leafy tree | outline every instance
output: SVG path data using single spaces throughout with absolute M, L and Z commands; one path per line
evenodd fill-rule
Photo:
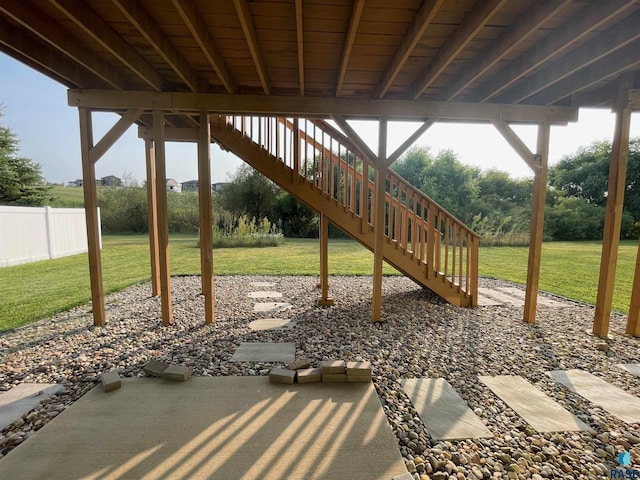
M 474 179 L 480 172 L 476 169 L 462 164 L 457 158 L 455 153 L 450 149 L 439 152 L 434 161 L 430 163 L 424 171 L 424 180 L 421 190 L 440 204 L 452 214 L 466 222 L 471 222 L 473 215 L 473 205 L 478 197 L 478 187 Z
M 523 180 L 519 180 L 511 178 L 508 173 L 494 169 L 482 174 L 477 177 L 478 195 L 484 200 L 492 203 L 501 210 L 505 209 L 505 204 L 523 206 L 529 206 L 532 199 L 532 181 L 527 179 Z
M 429 147 L 423 146 L 415 146 L 408 149 L 402 157 L 391 166 L 394 171 L 416 188 L 421 189 L 424 183 L 425 177 L 425 171 L 433 162 Z
M 318 225 L 319 219 L 315 211 L 310 208 L 285 191 L 281 191 L 273 205 L 274 218 L 278 219 L 279 224 L 285 237 L 291 237 L 310 238 L 317 237 L 318 233 Z
M 50 201 L 50 191 L 51 187 L 47 186 L 43 178 L 40 165 L 27 158 L 17 156 L 19 143 L 16 135 L 7 127 L 0 125 L 0 204 L 8 205 L 41 206 Z
M 598 206 L 605 206 L 611 150 L 611 143 L 607 141 L 600 141 L 579 149 L 577 153 L 565 157 L 550 169 L 549 174 L 550 185 L 570 196 L 582 199 L 591 204 Z M 640 177 L 640 138 L 636 138 L 629 141 L 628 169 L 626 181 L 625 200 L 625 210 L 631 214 L 636 222 L 640 221 L 640 185 L 638 181 Z
M 237 214 L 246 214 L 249 218 L 254 217 L 258 219 L 266 218 L 273 219 L 273 205 L 278 195 L 279 189 L 276 185 L 251 167 L 247 165 L 242 165 L 236 172 L 231 181 L 220 194 L 221 208 Z

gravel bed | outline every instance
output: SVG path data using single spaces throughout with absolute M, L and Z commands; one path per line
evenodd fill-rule
M 140 376 L 145 362 L 155 358 L 192 367 L 195 376 L 264 375 L 280 363 L 234 363 L 228 362 L 240 342 L 263 341 L 296 342 L 298 356 L 308 356 L 314 363 L 326 359 L 370 360 L 374 367 L 374 384 L 409 471 L 419 480 L 481 479 L 609 478 L 611 469 L 618 468 L 617 453 L 625 449 L 631 451 L 632 467 L 640 470 L 640 425 L 624 423 L 555 382 L 544 373 L 554 369 L 585 369 L 640 398 L 640 378 L 618 368 L 615 363 L 640 363 L 638 340 L 624 335 L 626 316 L 612 315 L 610 336 L 606 341 L 590 335 L 594 308 L 569 301 L 561 308 L 538 307 L 538 323 L 529 326 L 522 321 L 522 309 L 506 306 L 471 309 L 453 307 L 404 277 L 384 277 L 383 322 L 373 324 L 370 319 L 371 277 L 331 277 L 329 286 L 337 305 L 329 308 L 315 307 L 317 277 L 216 276 L 216 324 L 205 326 L 202 298 L 199 294 L 200 277 L 173 277 L 174 323 L 169 326 L 161 326 L 159 298 L 150 298 L 150 284 L 140 284 L 106 297 L 107 326 L 93 327 L 89 307 L 79 307 L 0 336 L 0 393 L 24 382 L 62 383 L 67 390 L 0 432 L 0 457 L 8 453 L 98 383 L 101 372 L 116 368 L 121 376 Z M 432 440 L 397 380 L 414 377 L 445 377 L 494 434 L 492 439 L 439 442 Z M 592 427 L 594 433 L 537 433 L 478 380 L 477 375 L 519 374 Z M 276 316 L 297 320 L 295 329 L 282 331 L 253 331 L 248 328 L 249 321 L 274 315 L 251 312 L 254 301 L 247 296 L 254 281 L 275 281 L 275 288 L 295 307 Z M 495 279 L 481 279 L 481 287 L 515 286 Z

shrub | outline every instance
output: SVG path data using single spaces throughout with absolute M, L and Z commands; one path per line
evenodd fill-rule
M 254 216 L 250 221 L 246 215 L 242 215 L 236 218 L 228 212 L 224 211 L 214 214 L 213 239 L 213 247 L 218 248 L 259 247 L 278 246 L 283 243 L 283 236 L 280 229 L 266 218 L 257 221 Z M 196 246 L 200 246 L 199 240 Z

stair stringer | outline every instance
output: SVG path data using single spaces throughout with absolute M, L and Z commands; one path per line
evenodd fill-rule
M 222 147 L 230 151 L 265 176 L 311 208 L 326 215 L 328 219 L 373 253 L 374 237 L 373 228 L 368 224 L 363 226 L 364 219 L 344 209 L 337 201 L 323 192 L 312 183 L 287 166 L 279 159 L 272 155 L 238 131 L 220 122 L 212 122 L 211 135 Z M 386 243 L 382 256 L 386 262 L 420 285 L 432 291 L 450 303 L 457 306 L 471 306 L 472 302 L 471 297 L 460 290 L 458 286 L 442 275 L 438 275 L 435 271 L 427 272 L 428 266 L 422 261 L 412 257 L 411 253 L 401 248 L 396 248 L 385 235 Z

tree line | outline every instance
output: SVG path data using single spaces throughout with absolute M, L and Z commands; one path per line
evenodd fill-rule
M 444 150 L 434 155 L 427 146 L 417 146 L 408 150 L 391 168 L 482 236 L 484 244 L 513 245 L 528 243 L 534 180 L 512 178 L 505 172 L 495 169 L 487 171 L 460 163 L 454 151 Z M 601 240 L 603 232 L 611 145 L 609 141 L 601 141 L 579 149 L 575 154 L 567 156 L 550 168 L 545 211 L 545 240 Z M 314 212 L 248 166 L 243 166 L 237 171 L 228 187 L 220 196 L 220 206 L 226 210 L 259 217 L 265 216 L 278 222 L 286 236 L 314 237 L 318 231 L 318 217 Z M 640 231 L 640 137 L 630 140 L 628 171 L 621 236 L 626 239 L 637 236 Z M 334 228 L 331 236 L 339 236 L 340 232 Z
M 462 164 L 451 149 L 433 154 L 427 146 L 417 146 L 408 150 L 391 168 L 481 235 L 485 244 L 526 244 L 528 240 L 533 184 L 532 179 L 514 179 L 501 170 L 482 171 L 478 168 Z M 581 148 L 573 154 L 565 157 L 549 169 L 545 214 L 545 240 L 600 240 L 603 234 L 611 142 L 600 141 Z M 231 228 L 230 224 L 243 216 L 258 221 L 267 218 L 287 237 L 317 237 L 319 220 L 316 213 L 250 167 L 245 164 L 237 170 L 225 190 L 214 196 L 214 218 L 221 228 Z M 18 139 L 10 129 L 0 124 L 0 205 L 57 205 L 42 175 L 40 166 L 32 160 L 18 156 Z M 133 185 L 125 188 L 102 188 L 99 192 L 103 232 L 108 233 L 147 232 L 146 188 Z M 637 237 L 640 231 L 640 138 L 630 139 L 621 237 L 626 238 Z M 195 193 L 169 194 L 169 227 L 171 232 L 195 233 L 199 226 L 198 199 Z M 344 236 L 338 229 L 332 227 L 331 236 Z

